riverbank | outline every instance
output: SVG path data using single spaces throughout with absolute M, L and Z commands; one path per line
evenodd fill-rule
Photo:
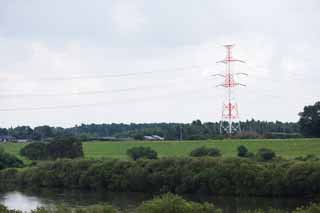
M 5 169 L 0 171 L 0 189 L 8 187 L 19 188 L 53 188 L 76 189 L 113 191 L 116 192 L 133 192 L 150 193 L 155 194 L 169 192 L 180 194 L 186 194 L 195 193 L 207 195 L 242 196 L 269 196 L 273 197 L 284 196 L 312 196 L 320 193 L 320 161 L 314 161 L 278 160 L 270 162 L 260 162 L 248 159 L 238 158 L 217 158 L 205 157 L 203 158 L 163 158 L 155 160 L 140 160 L 136 161 L 116 160 L 88 160 L 84 159 L 74 160 L 59 160 L 51 162 L 41 162 L 35 165 L 21 169 Z

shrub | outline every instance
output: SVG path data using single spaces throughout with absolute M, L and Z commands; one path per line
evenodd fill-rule
M 306 161 L 319 161 L 320 160 L 319 157 L 316 156 L 312 154 L 310 154 L 304 157 L 296 157 L 295 160 Z
M 241 145 L 237 148 L 238 152 L 238 156 L 241 157 L 246 157 L 248 153 L 248 150 L 245 146 Z
M 127 155 L 134 160 L 141 159 L 139 158 L 153 159 L 157 159 L 157 152 L 153 150 L 149 147 L 144 147 L 140 146 L 142 147 L 134 147 L 127 150 Z
M 221 153 L 219 149 L 215 148 L 207 148 L 203 146 L 198 148 L 197 148 L 191 151 L 190 156 L 194 157 L 198 157 L 207 156 L 216 157 L 221 156 Z
M 47 159 L 47 150 L 46 152 L 47 145 L 43 143 L 37 142 L 35 143 L 31 143 L 27 145 L 20 150 L 20 155 L 21 155 L 31 160 L 43 160 Z
M 23 167 L 24 164 L 23 163 L 20 159 L 13 155 L 5 152 L 3 149 L 0 149 L 0 169 L 10 168 L 15 167 Z
M 262 149 L 259 149 L 256 155 L 257 155 L 257 159 L 264 161 L 267 161 L 271 160 L 276 156 L 274 151 L 270 150 L 272 149 L 260 148 Z
M 220 210 L 215 208 L 213 204 L 206 203 L 202 204 L 188 201 L 184 200 L 182 197 L 169 193 L 158 197 L 157 197 L 150 201 L 145 202 L 140 205 L 137 210 L 138 213 L 192 213 L 196 212 L 199 213 L 214 213 L 223 212 Z
M 310 205 L 311 206 L 298 208 L 294 211 L 292 212 L 294 213 L 319 213 L 320 211 L 320 204 L 312 204 Z

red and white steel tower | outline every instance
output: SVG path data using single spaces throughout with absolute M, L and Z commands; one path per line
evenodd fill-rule
M 245 61 L 233 58 L 232 53 L 232 49 L 235 45 L 224 45 L 227 51 L 226 58 L 216 63 L 225 63 L 225 74 L 216 74 L 213 76 L 219 76 L 224 78 L 224 82 L 218 85 L 224 87 L 226 90 L 226 96 L 222 108 L 222 117 L 220 123 L 220 134 L 227 134 L 230 136 L 238 132 L 241 132 L 241 129 L 239 120 L 239 116 L 238 105 L 236 101 L 234 92 L 237 86 L 245 86 L 245 85 L 237 82 L 234 76 L 241 75 L 248 75 L 245 73 L 236 73 L 231 69 L 234 62 L 238 62 L 245 63 Z

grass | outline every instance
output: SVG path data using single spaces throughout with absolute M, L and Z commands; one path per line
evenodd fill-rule
M 236 156 L 237 151 L 236 150 L 239 145 L 245 145 L 250 151 L 255 153 L 260 148 L 269 148 L 275 151 L 276 154 L 288 159 L 300 156 L 305 156 L 309 154 L 312 154 L 320 157 L 320 139 L 293 139 L 281 140 L 263 139 L 261 140 L 214 140 L 192 141 L 183 141 L 147 142 L 132 141 L 118 142 L 103 142 L 101 141 L 85 142 L 83 144 L 84 153 L 86 158 L 112 158 L 127 159 L 126 150 L 132 147 L 139 146 L 148 146 L 157 151 L 160 157 L 171 156 L 187 156 L 190 152 L 192 150 L 200 146 L 215 147 L 221 150 L 223 156 Z M 7 152 L 18 155 L 19 151 L 26 144 L 8 143 L 0 144 Z

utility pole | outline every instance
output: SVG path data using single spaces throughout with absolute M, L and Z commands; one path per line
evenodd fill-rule
M 181 142 L 183 139 L 182 126 L 180 124 L 180 137 L 179 138 Z
M 226 58 L 216 63 L 225 63 L 225 74 L 216 74 L 212 76 L 218 76 L 223 78 L 224 82 L 216 86 L 223 86 L 226 90 L 226 94 L 225 101 L 223 102 L 221 118 L 220 125 L 220 134 L 228 134 L 230 138 L 234 134 L 241 131 L 240 123 L 239 120 L 239 116 L 238 105 L 235 99 L 234 89 L 235 90 L 237 86 L 246 86 L 246 85 L 239 83 L 235 80 L 235 76 L 239 75 L 243 75 L 247 76 L 247 73 L 234 73 L 231 66 L 234 62 L 238 62 L 245 63 L 245 61 L 233 58 L 232 53 L 232 49 L 235 45 L 223 45 L 226 49 Z

